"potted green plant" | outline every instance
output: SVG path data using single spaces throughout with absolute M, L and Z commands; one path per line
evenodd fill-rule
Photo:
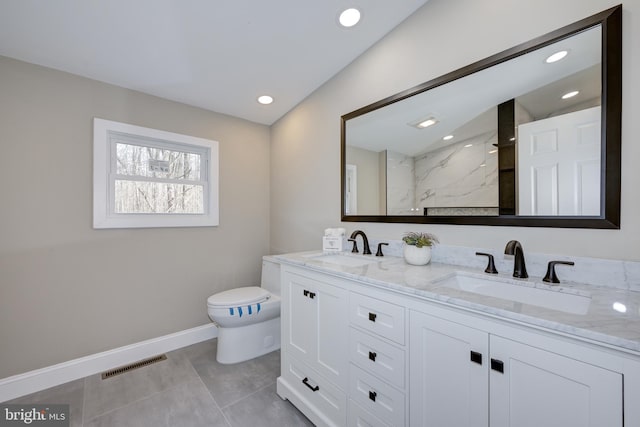
M 429 263 L 431 259 L 431 249 L 434 244 L 439 243 L 438 238 L 432 234 L 423 232 L 409 232 L 404 235 L 402 239 L 405 244 L 403 251 L 404 258 L 407 263 L 413 265 L 425 265 Z

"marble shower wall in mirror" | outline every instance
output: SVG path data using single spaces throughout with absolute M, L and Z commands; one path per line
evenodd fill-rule
M 390 150 L 386 150 L 386 160 L 387 190 L 386 195 L 387 213 L 390 215 L 413 215 L 419 213 L 415 212 L 416 202 L 416 163 L 414 157 Z
M 414 156 L 409 156 L 389 150 L 386 151 L 387 160 L 386 164 L 387 184 L 387 214 L 392 215 L 498 215 L 498 159 L 496 146 L 497 140 L 497 131 L 492 131 L 438 149 Z

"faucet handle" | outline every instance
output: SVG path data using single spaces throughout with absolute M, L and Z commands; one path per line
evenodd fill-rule
M 357 248 L 357 243 L 355 239 L 349 238 L 348 241 L 353 242 L 353 247 L 351 252 L 354 253 L 359 253 L 358 246 Z
M 388 245 L 388 243 L 379 243 L 377 249 L 376 255 L 374 256 L 378 256 L 380 257 L 384 256 L 383 252 L 382 251 L 382 246 L 384 245 Z
M 498 274 L 498 272 L 495 266 L 494 258 L 492 254 L 480 252 L 476 252 L 476 255 L 483 256 L 487 256 L 488 258 L 488 263 L 486 268 L 484 271 L 487 273 L 494 274 Z
M 556 274 L 555 269 L 555 265 L 559 264 L 564 265 L 568 265 L 572 266 L 576 263 L 569 261 L 550 261 L 548 264 L 548 268 L 545 276 L 543 279 L 544 282 L 559 284 L 560 281 Z

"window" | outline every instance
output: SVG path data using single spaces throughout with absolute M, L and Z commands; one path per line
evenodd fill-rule
M 174 227 L 193 226 L 218 226 L 218 143 L 214 141 L 95 118 L 94 123 L 94 228 Z

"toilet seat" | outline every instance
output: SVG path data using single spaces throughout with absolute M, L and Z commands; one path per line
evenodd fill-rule
M 211 308 L 226 308 L 251 305 L 255 304 L 262 303 L 269 299 L 270 292 L 260 287 L 251 286 L 232 289 L 215 294 L 211 296 L 207 299 L 207 305 Z

